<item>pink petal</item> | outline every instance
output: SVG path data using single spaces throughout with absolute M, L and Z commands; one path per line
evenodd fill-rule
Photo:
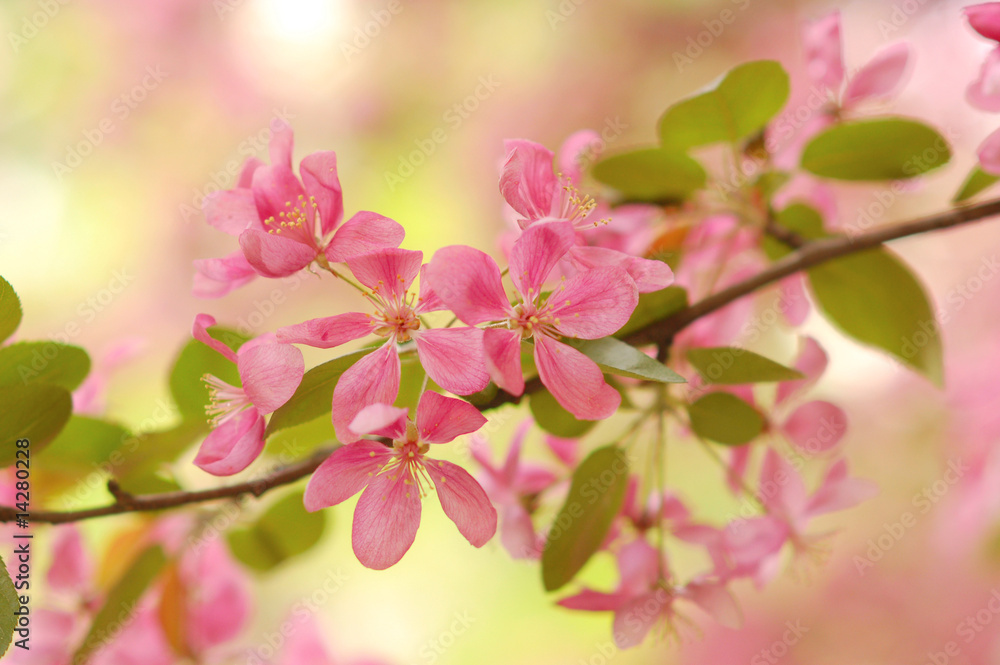
M 970 26 L 981 35 L 989 39 L 996 41 L 1000 41 L 1000 2 L 987 2 L 979 4 L 968 6 L 963 9 Z
M 277 219 L 280 213 L 290 210 L 288 204 L 295 205 L 306 199 L 306 193 L 301 183 L 295 175 L 290 166 L 272 164 L 271 166 L 263 166 L 257 169 L 253 176 L 252 192 L 260 220 Z M 310 223 L 313 218 L 313 209 L 309 206 L 304 207 Z
M 244 392 L 260 413 L 265 414 L 271 413 L 287 402 L 296 391 L 304 375 L 304 362 L 301 351 L 288 344 L 271 343 L 251 346 L 244 345 L 237 354 L 239 371 Z
M 415 310 L 419 313 L 438 311 L 450 309 L 441 299 L 430 283 L 426 275 L 430 264 L 425 264 L 421 266 L 420 275 L 420 285 L 417 309 Z
M 878 486 L 871 482 L 863 479 L 849 477 L 846 460 L 841 459 L 830 467 L 819 488 L 811 498 L 806 511 L 809 517 L 852 507 L 878 494 Z
M 361 211 L 354 215 L 338 228 L 326 249 L 326 258 L 332 263 L 340 263 L 352 258 L 387 248 L 396 248 L 403 241 L 405 234 L 402 226 L 393 220 L 373 212 Z
M 347 264 L 354 275 L 362 284 L 387 299 L 399 299 L 403 297 L 419 272 L 422 259 L 422 252 L 395 248 L 384 248 L 371 253 L 347 259 Z
M 1000 112 L 1000 45 L 989 53 L 981 66 L 978 78 L 969 85 L 966 92 L 966 98 L 970 105 L 980 110 L 991 112 Z
M 544 335 L 536 335 L 534 359 L 542 382 L 562 406 L 579 419 L 600 420 L 614 415 L 622 399 L 617 391 L 608 386 L 599 367 L 581 352 Z
M 840 10 L 836 10 L 815 21 L 807 23 L 804 30 L 803 41 L 808 75 L 812 80 L 834 92 L 838 92 L 844 77 L 844 64 L 842 50 Z
M 903 82 L 910 56 L 910 46 L 905 43 L 897 43 L 882 49 L 850 79 L 844 94 L 844 105 L 848 106 L 864 99 L 871 99 L 891 96 Z
M 569 252 L 569 256 L 574 266 L 581 268 L 597 268 L 605 266 L 617 266 L 627 271 L 635 283 L 639 293 L 647 293 L 657 291 L 673 284 L 674 276 L 670 267 L 662 261 L 634 256 L 612 249 L 601 247 L 573 246 Z
M 238 188 L 230 190 L 215 192 L 206 197 L 202 206 L 208 224 L 232 236 L 239 236 L 246 228 L 257 227 L 261 225 L 251 189 Z
M 519 500 L 510 503 L 506 503 L 501 506 L 500 537 L 501 544 L 513 559 L 536 559 L 540 557 L 542 550 L 539 546 L 538 535 L 535 531 L 531 518 Z
M 333 316 L 313 319 L 297 324 L 280 328 L 276 331 L 277 339 L 284 343 L 304 344 L 316 348 L 328 349 L 365 336 L 371 333 L 374 328 L 371 315 L 362 313 L 352 312 Z
M 198 314 L 195 319 L 192 331 L 194 338 L 204 343 L 224 356 L 235 363 L 237 360 L 237 354 L 228 346 L 222 342 L 215 339 L 210 336 L 206 329 L 216 325 L 216 319 L 210 315 L 206 314 Z
M 245 257 L 241 249 L 232 254 L 219 258 L 197 260 L 193 261 L 196 272 L 194 279 L 192 292 L 195 297 L 204 298 L 216 298 L 224 296 L 233 290 L 246 284 L 256 278 L 257 274 Z
M 716 582 L 693 582 L 686 586 L 684 596 L 697 605 L 722 626 L 735 630 L 740 628 L 743 622 L 743 617 L 739 606 L 724 584 Z
M 488 328 L 484 330 L 483 344 L 487 369 L 493 381 L 502 389 L 513 395 L 521 395 L 524 390 L 524 381 L 521 363 L 521 336 L 519 332 L 497 328 Z
M 585 589 L 574 595 L 558 600 L 555 604 L 570 609 L 589 611 L 615 611 L 633 597 L 622 593 L 608 593 L 598 592 L 589 589 Z
M 628 321 L 638 302 L 638 292 L 635 283 L 623 269 L 616 267 L 607 267 L 585 271 L 564 282 L 552 292 L 547 301 L 546 313 L 557 319 L 556 329 L 562 334 L 585 339 L 597 339 L 614 333 Z
M 531 428 L 533 421 L 529 419 L 521 423 L 515 431 L 511 439 L 506 457 L 501 472 L 503 478 L 509 484 L 513 484 L 518 475 L 518 471 L 520 467 L 520 455 L 527 435 Z
M 278 278 L 290 276 L 309 265 L 316 258 L 316 252 L 313 247 L 293 239 L 255 229 L 250 229 L 243 232 L 239 239 L 241 248 L 248 262 L 258 274 L 270 278 Z
M 422 442 L 431 443 L 444 443 L 449 442 L 462 435 L 475 432 L 486 423 L 486 418 L 471 404 L 462 400 L 444 396 L 432 391 L 425 391 L 421 397 L 417 408 L 416 423 Z
M 291 170 L 292 166 L 293 136 L 293 132 L 290 126 L 284 121 L 272 121 L 270 129 L 272 133 L 268 148 L 271 164 L 281 166 Z
M 186 551 L 181 562 L 184 580 L 188 588 L 193 591 L 188 597 L 186 624 L 186 638 L 193 650 L 199 653 L 218 645 L 228 642 L 237 636 L 247 624 L 252 612 L 253 598 L 249 586 L 249 581 L 230 556 L 226 544 L 220 539 L 210 539 L 201 547 Z
M 461 395 L 472 394 L 485 388 L 489 381 L 489 375 L 484 361 L 483 338 L 483 331 L 476 327 L 421 330 L 413 334 L 420 361 L 430 378 L 446 390 Z
M 578 183 L 582 176 L 582 170 L 594 162 L 599 155 L 604 143 L 599 134 L 592 130 L 579 130 L 568 137 L 561 146 L 558 157 L 559 171 L 573 183 Z
M 295 626 L 281 652 L 281 656 L 278 665 L 330 665 L 336 662 L 326 649 L 318 620 L 312 613 L 299 617 L 300 609 L 296 608 L 283 625 Z
M 767 448 L 760 474 L 760 482 L 757 494 L 759 499 L 767 508 L 770 512 L 774 512 L 793 521 L 804 512 L 807 501 L 805 486 L 799 474 L 785 458 L 772 448 Z
M 379 570 L 386 569 L 399 561 L 413 543 L 419 525 L 421 510 L 420 496 L 408 470 L 401 473 L 398 468 L 392 471 L 376 475 L 362 494 L 355 509 L 352 536 L 353 549 L 360 562 L 368 568 Z
M 48 569 L 47 581 L 51 588 L 57 591 L 78 595 L 82 595 L 89 590 L 93 565 L 86 551 L 80 531 L 75 525 L 68 525 L 55 528 L 51 546 L 52 558 L 59 565 L 53 565 Z
M 343 373 L 334 390 L 332 401 L 332 419 L 337 439 L 343 443 L 350 443 L 361 438 L 350 430 L 349 425 L 364 407 L 374 404 L 393 404 L 398 394 L 401 368 L 399 357 L 394 344 L 388 342 L 375 351 L 363 357 Z
M 538 143 L 519 139 L 505 141 L 506 159 L 501 171 L 500 182 L 500 192 L 509 205 L 526 219 L 531 221 L 547 216 L 552 212 L 553 198 L 561 195 L 558 181 L 553 171 L 553 153 Z
M 455 524 L 463 536 L 475 547 L 481 547 L 494 536 L 497 526 L 497 514 L 482 488 L 469 473 L 460 467 L 449 462 L 428 459 L 426 469 L 435 485 L 441 505 L 445 513 Z
M 570 222 L 551 222 L 534 225 L 525 230 L 515 242 L 509 259 L 510 275 L 515 286 L 525 301 L 533 300 L 541 291 L 542 284 L 558 262 L 575 243 L 575 232 Z
M 812 455 L 830 450 L 839 443 L 847 429 L 847 414 L 839 407 L 827 401 L 812 401 L 798 407 L 780 427 L 793 445 L 808 455 Z
M 977 154 L 981 168 L 986 172 L 992 175 L 1000 175 L 1000 128 L 991 133 L 982 143 L 977 150 Z
M 264 419 L 256 409 L 249 408 L 212 431 L 202 443 L 194 460 L 194 464 L 208 473 L 218 476 L 226 476 L 235 474 L 249 466 L 260 454 L 264 447 L 264 434 L 265 424 Z
M 373 435 L 386 437 L 396 440 L 404 439 L 406 435 L 408 409 L 391 406 L 387 404 L 373 404 L 362 409 L 352 421 L 350 425 L 350 430 L 358 435 Z
M 650 592 L 631 599 L 621 605 L 615 612 L 613 624 L 613 638 L 616 645 L 622 649 L 630 648 L 641 644 L 651 629 L 670 612 L 672 597 L 665 590 L 661 589 L 655 592 Z
M 780 281 L 779 286 L 781 290 L 780 304 L 783 308 L 782 312 L 790 325 L 799 326 L 803 324 L 811 311 L 809 301 L 806 295 L 805 280 L 803 274 L 794 274 Z
M 388 447 L 373 441 L 363 440 L 339 447 L 317 468 L 308 481 L 304 496 L 304 506 L 308 511 L 313 512 L 342 502 L 362 490 L 380 469 L 390 461 L 392 453 Z
M 759 584 L 771 571 L 772 563 L 791 534 L 787 524 L 783 520 L 768 516 L 757 518 L 736 520 L 728 524 L 724 531 L 725 546 L 732 568 L 728 575 L 740 577 L 751 576 L 756 578 Z
M 573 439 L 561 438 L 548 434 L 543 439 L 553 453 L 567 466 L 574 466 L 579 458 L 579 439 Z
M 791 396 L 804 390 L 816 382 L 824 372 L 828 363 L 828 359 L 826 353 L 816 340 L 810 337 L 802 337 L 802 348 L 795 363 L 794 368 L 804 374 L 805 378 L 792 381 L 788 381 L 779 383 L 776 396 L 776 404 L 782 403 Z
M 336 228 L 343 216 L 342 188 L 338 177 L 337 170 L 336 154 L 330 150 L 311 154 L 304 158 L 300 164 L 300 173 L 305 190 L 310 199 L 315 200 L 320 216 L 321 232 L 324 237 Z
M 130 620 L 114 624 L 120 628 L 115 633 L 115 638 L 110 641 L 105 640 L 102 647 L 87 661 L 88 665 L 171 665 L 176 663 L 175 654 L 166 640 L 161 623 L 153 606 L 138 607 L 128 616 Z M 61 663 L 72 662 L 69 657 Z
M 635 594 L 648 589 L 651 583 L 655 582 L 659 575 L 659 551 L 643 538 L 639 538 L 630 542 L 619 550 L 617 557 L 620 579 L 619 588 Z
M 743 490 L 743 480 L 746 476 L 747 468 L 750 458 L 751 446 L 737 446 L 732 448 L 730 455 L 730 461 L 727 476 L 727 484 L 732 492 L 739 497 Z
M 252 178 L 257 169 L 265 165 L 262 161 L 255 157 L 250 157 L 244 164 L 237 179 L 236 187 L 242 189 L 250 189 L 252 186 Z M 288 165 L 291 166 L 290 157 Z
M 464 322 L 471 325 L 505 319 L 510 315 L 511 307 L 501 282 L 501 273 L 495 261 L 485 253 L 467 246 L 453 245 L 438 250 L 427 267 L 426 277 L 438 298 Z

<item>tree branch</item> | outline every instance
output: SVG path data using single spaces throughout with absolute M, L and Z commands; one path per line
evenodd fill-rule
M 882 228 L 856 237 L 839 237 L 809 242 L 753 277 L 709 296 L 668 317 L 652 323 L 628 336 L 625 341 L 634 344 L 654 343 L 665 349 L 677 333 L 698 319 L 787 276 L 844 256 L 870 249 L 896 239 L 954 227 L 1000 215 L 1000 199 L 951 210 L 947 212 Z M 294 482 L 309 475 L 327 458 L 334 448 L 326 448 L 317 451 L 309 458 L 284 467 L 261 479 L 213 489 L 193 492 L 182 491 L 158 494 L 134 495 L 124 492 L 113 480 L 109 482 L 109 490 L 116 499 L 114 503 L 106 506 L 78 511 L 32 511 L 29 517 L 30 522 L 58 524 L 123 513 L 161 510 L 191 504 L 251 494 L 258 497 L 270 489 Z M 482 412 L 509 403 L 519 403 L 523 396 L 514 396 L 501 390 L 491 400 L 477 405 Z M 0 522 L 13 522 L 19 512 L 13 508 L 0 505 Z M 536 378 L 526 382 L 524 395 L 541 390 L 542 383 Z

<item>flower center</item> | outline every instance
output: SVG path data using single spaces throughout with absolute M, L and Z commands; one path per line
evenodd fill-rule
M 425 467 L 424 456 L 429 449 L 429 444 L 420 444 L 416 429 L 411 421 L 407 426 L 407 438 L 393 441 L 394 451 L 394 458 L 384 468 L 382 473 L 390 473 L 391 480 L 396 480 L 399 474 L 403 474 L 403 481 L 406 486 L 406 497 L 410 498 L 412 488 L 415 488 L 421 498 L 425 497 L 433 486 Z
M 553 336 L 558 335 L 554 328 L 559 324 L 558 318 L 546 314 L 544 305 L 540 308 L 532 303 L 520 303 L 513 308 L 514 317 L 509 320 L 508 324 L 511 328 L 520 332 L 522 339 L 531 338 L 537 331 Z
M 571 180 L 560 173 L 558 177 L 561 183 L 561 204 L 559 218 L 569 220 L 577 230 L 601 226 L 608 223 L 610 219 L 602 219 L 594 221 L 588 219 L 598 204 L 595 199 L 589 195 L 581 194 Z
M 393 337 L 397 343 L 407 342 L 412 338 L 411 333 L 421 328 L 421 323 L 416 311 L 416 297 L 408 292 L 398 295 L 387 297 L 382 293 L 382 281 L 366 296 L 376 308 L 375 314 L 369 316 L 375 323 L 374 334 L 383 337 Z
M 247 408 L 251 407 L 252 403 L 242 388 L 233 386 L 210 374 L 205 374 L 201 380 L 207 384 L 210 394 L 210 403 L 206 408 L 206 412 L 209 416 L 208 422 L 213 427 L 217 427 L 230 420 Z
M 285 203 L 286 210 L 279 212 L 276 217 L 270 217 L 262 222 L 269 234 L 280 235 L 290 238 L 302 243 L 318 247 L 321 240 L 317 232 L 319 219 L 318 205 L 314 197 L 307 198 L 303 195 L 299 195 L 297 201 L 289 201 Z

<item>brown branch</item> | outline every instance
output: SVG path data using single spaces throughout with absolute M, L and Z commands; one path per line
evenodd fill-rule
M 753 277 L 709 296 L 666 318 L 652 323 L 628 336 L 625 340 L 633 344 L 657 343 L 663 349 L 669 345 L 675 334 L 700 318 L 785 277 L 837 258 L 876 247 L 886 242 L 928 232 L 950 228 L 1000 215 L 1000 200 L 992 200 L 912 221 L 890 226 L 855 237 L 840 237 L 809 242 Z M 123 491 L 114 480 L 109 481 L 109 490 L 116 499 L 114 503 L 106 506 L 78 511 L 32 511 L 28 522 L 58 524 L 123 513 L 160 510 L 207 501 L 237 497 L 247 493 L 258 497 L 270 489 L 294 482 L 310 474 L 329 456 L 334 448 L 326 448 L 316 452 L 309 458 L 282 468 L 261 479 L 213 489 L 194 492 L 183 491 L 148 495 L 133 495 Z M 514 396 L 501 390 L 490 401 L 477 405 L 481 411 L 493 409 L 508 403 L 519 403 L 523 396 Z M 14 521 L 18 512 L 13 508 L 0 505 L 0 522 Z M 537 378 L 526 382 L 524 395 L 541 389 L 541 383 Z
M 764 232 L 772 237 L 793 248 L 798 249 L 806 245 L 808 241 L 801 235 L 781 225 L 772 217 L 769 215 L 764 227 Z

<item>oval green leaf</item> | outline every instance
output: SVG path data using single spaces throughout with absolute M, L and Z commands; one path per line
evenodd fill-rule
M 608 337 L 595 340 L 563 339 L 565 343 L 579 350 L 596 363 L 605 373 L 638 379 L 666 383 L 686 383 L 684 378 L 665 365 L 643 353 L 634 347 L 613 337 Z
M 981 167 L 977 165 L 971 171 L 960 189 L 956 194 L 952 200 L 953 203 L 961 203 L 984 191 L 999 181 L 1000 181 L 1000 176 L 987 173 Z
M 90 359 L 86 351 L 79 347 L 51 342 L 17 342 L 0 349 L 0 387 L 45 383 L 60 386 L 71 392 L 79 386 L 90 370 Z
M 739 347 L 691 348 L 687 353 L 687 358 L 707 383 L 725 385 L 752 383 L 789 381 L 805 378 L 798 370 L 794 370 L 753 352 Z
M 23 313 L 19 298 L 11 285 L 2 277 L 0 277 L 0 342 L 2 342 L 11 336 L 17 329 L 22 319 Z
M 687 292 L 683 287 L 672 286 L 650 293 L 640 294 L 638 303 L 629 320 L 614 336 L 618 338 L 623 338 L 657 321 L 684 309 L 688 304 Z
M 806 147 L 801 158 L 801 168 L 820 176 L 848 181 L 878 181 L 910 178 L 923 174 L 948 162 L 951 156 L 950 147 L 942 135 L 934 129 L 920 122 L 902 118 L 882 118 L 846 122 L 831 127 L 814 137 Z
M 696 435 L 726 445 L 740 445 L 750 442 L 762 432 L 765 424 L 762 416 L 751 405 L 734 395 L 724 392 L 715 392 L 704 396 L 687 407 L 691 426 Z
M 943 385 L 942 346 L 937 321 L 923 286 L 909 268 L 888 249 L 876 248 L 834 260 L 809 270 L 809 281 L 820 311 L 840 330 L 859 342 L 882 349 L 924 375 L 936 385 Z
M 580 420 L 561 406 L 555 398 L 546 390 L 541 390 L 530 394 L 529 399 L 529 407 L 536 424 L 545 431 L 562 438 L 577 438 L 587 433 L 596 425 L 596 421 Z
M 616 445 L 609 445 L 596 450 L 587 457 L 574 472 L 568 495 L 550 530 L 541 559 L 543 583 L 547 592 L 559 589 L 574 577 L 600 547 L 622 505 L 628 483 L 629 467 L 624 451 Z
M 626 199 L 640 201 L 675 202 L 689 198 L 693 192 L 704 187 L 706 182 L 706 172 L 698 162 L 679 151 L 669 151 L 658 148 L 650 148 L 619 154 L 605 158 L 593 166 L 592 174 L 597 180 L 619 191 Z
M 0 556 L 0 658 L 6 653 L 12 642 L 21 606 L 18 595 L 5 563 Z M 25 646 L 30 646 L 30 634 L 25 636 Z M 27 606 L 24 611 L 27 617 Z
M 276 502 L 249 528 L 231 530 L 227 536 L 230 548 L 236 558 L 249 567 L 259 571 L 267 571 L 288 559 L 308 550 L 320 540 L 325 527 L 326 511 L 310 512 L 306 511 L 303 504 L 303 490 L 286 495 Z
M 72 399 L 70 393 L 62 387 L 46 384 L 34 384 L 30 385 L 0 388 L 0 468 L 14 464 L 16 457 L 16 441 L 23 438 L 30 440 L 32 454 L 39 452 L 55 438 L 66 424 L 70 417 L 72 409 Z

